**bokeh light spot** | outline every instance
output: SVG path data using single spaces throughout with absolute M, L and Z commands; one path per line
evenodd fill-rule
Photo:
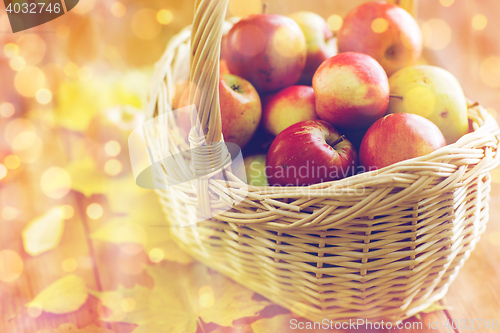
M 51 198 L 58 199 L 63 197 L 69 192 L 71 184 L 71 178 L 67 171 L 59 167 L 51 167 L 45 171 L 42 175 L 41 180 L 41 188 L 45 195 Z
M 332 31 L 336 31 L 340 29 L 341 28 L 343 24 L 343 20 L 341 16 L 335 14 L 328 17 L 327 22 L 327 23 L 329 27 Z
M 92 203 L 87 207 L 86 212 L 88 217 L 95 220 L 99 219 L 103 214 L 103 209 L 101 205 L 97 203 Z
M 202 308 L 207 308 L 213 305 L 215 300 L 214 298 L 213 289 L 209 286 L 204 286 L 199 289 L 199 303 Z
M 7 168 L 2 164 L 0 164 L 0 180 L 6 177 L 7 175 Z
M 8 169 L 12 170 L 16 169 L 20 166 L 20 162 L 21 162 L 19 157 L 15 155 L 7 155 L 4 160 L 4 164 Z
M 14 80 L 14 84 L 16 89 L 22 96 L 27 97 L 35 97 L 38 90 L 42 89 L 46 81 L 44 73 L 38 68 L 33 66 L 29 66 L 18 72 L 17 72 Z
M 151 262 L 155 263 L 159 263 L 160 262 L 164 259 L 165 255 L 163 250 L 159 248 L 154 248 L 150 250 L 148 255 Z
M 12 43 L 8 43 L 4 46 L 3 51 L 5 56 L 9 58 L 13 57 L 19 54 L 19 48 L 17 44 Z
M 381 33 L 385 32 L 388 28 L 389 24 L 387 20 L 383 18 L 375 18 L 371 23 L 371 29 L 376 33 Z
M 123 299 L 120 305 L 121 305 L 122 310 L 127 313 L 129 313 L 135 310 L 136 306 L 136 301 L 132 298 L 128 297 L 124 299 Z
M 61 265 L 63 271 L 67 273 L 70 273 L 75 271 L 78 267 L 77 261 L 76 260 L 72 258 L 68 258 L 63 261 Z
M 490 87 L 495 88 L 500 88 L 500 56 L 491 56 L 482 61 L 480 68 L 480 77 L 484 84 Z
M 119 17 L 123 17 L 126 13 L 126 8 L 124 4 L 120 2 L 115 2 L 110 8 L 112 15 L 119 18 Z
M 5 118 L 9 118 L 14 115 L 15 111 L 15 110 L 14 106 L 11 103 L 5 102 L 1 104 L 0 105 L 0 115 Z
M 60 214 L 61 218 L 65 219 L 69 219 L 74 216 L 74 208 L 70 205 L 64 205 L 60 207 Z
M 52 93 L 47 89 L 40 89 L 36 94 L 36 100 L 41 104 L 45 104 L 43 105 L 50 103 L 52 99 Z
M 424 23 L 422 27 L 422 31 L 424 42 L 425 47 L 434 50 L 439 50 L 443 49 L 448 46 L 451 40 L 452 32 L 450 27 L 444 20 L 438 19 L 430 19 Z
M 31 131 L 24 131 L 20 133 L 13 139 L 12 146 L 13 151 L 17 152 L 24 151 L 28 149 L 33 146 L 38 139 L 39 139 L 36 133 Z
M 156 18 L 156 11 L 148 8 L 144 8 L 136 12 L 132 19 L 131 25 L 133 33 L 139 38 L 146 40 L 151 40 L 157 37 L 161 31 L 161 26 L 158 22 Z
M 32 318 L 36 318 L 40 316 L 41 315 L 43 311 L 41 306 L 38 304 L 36 304 L 30 303 L 30 305 L 27 309 L 28 316 Z
M 172 12 L 170 10 L 166 9 L 162 9 L 158 11 L 156 15 L 156 18 L 159 23 L 163 25 L 167 25 L 171 23 L 172 22 L 174 17 Z
M 448 7 L 452 5 L 454 2 L 454 0 L 440 0 L 440 4 L 444 7 Z
M 243 1 L 239 0 L 230 0 L 229 5 L 229 10 L 232 16 L 239 17 L 245 17 L 252 14 L 258 14 L 262 13 L 263 5 L 261 0 L 247 0 Z
M 28 120 L 21 118 L 17 118 L 15 119 L 14 119 L 8 123 L 5 129 L 4 134 L 5 139 L 10 146 L 12 146 L 13 142 L 17 135 L 23 132 L 32 132 L 36 131 L 32 123 Z
M 487 17 L 481 14 L 475 14 L 473 18 L 471 23 L 473 28 L 476 30 L 482 30 L 486 28 L 488 22 Z
M 105 173 L 110 176 L 115 176 L 121 173 L 123 169 L 122 163 L 119 160 L 115 159 L 111 159 L 105 163 L 104 168 Z
M 9 61 L 9 65 L 11 69 L 17 72 L 21 71 L 22 70 L 26 67 L 26 62 L 24 58 L 20 56 L 13 56 Z
M 28 65 L 36 65 L 40 63 L 44 59 L 46 52 L 46 44 L 40 35 L 34 34 L 24 34 L 18 41 L 19 51 L 20 49 L 19 55 L 23 57 Z
M 488 239 L 491 244 L 495 246 L 499 246 L 500 244 L 500 232 L 498 231 L 493 231 L 495 232 L 491 232 L 488 236 Z
M 0 281 L 9 283 L 15 281 L 22 274 L 23 270 L 23 261 L 21 257 L 20 257 L 18 253 L 12 250 L 7 249 L 0 251 Z
M 2 209 L 2 218 L 7 221 L 11 221 L 15 219 L 18 215 L 18 211 L 16 208 L 8 206 L 7 206 Z
M 105 153 L 109 156 L 114 157 L 118 155 L 120 153 L 121 149 L 121 144 L 114 140 L 111 140 L 106 143 L 104 147 L 105 151 Z

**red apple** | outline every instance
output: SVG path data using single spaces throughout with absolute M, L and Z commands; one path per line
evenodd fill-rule
M 389 76 L 398 70 L 404 67 L 416 64 L 422 52 L 422 37 L 420 29 L 416 21 L 408 12 L 394 4 L 383 1 L 377 2 L 367 2 L 353 9 L 344 19 L 343 24 L 338 34 L 338 42 L 339 52 L 360 52 L 370 55 L 380 63 Z
M 250 140 L 259 126 L 262 112 L 260 98 L 257 92 L 251 83 L 237 76 L 229 74 L 221 74 L 219 81 L 219 96 L 221 111 L 222 131 L 225 141 L 235 143 L 242 149 Z M 185 108 L 177 113 L 177 121 L 182 133 L 186 138 L 191 128 L 189 109 Z M 184 107 L 189 105 L 189 89 L 187 89 L 181 98 L 180 107 Z
M 272 143 L 266 158 L 266 174 L 270 185 L 291 185 L 300 186 L 341 179 L 354 174 L 357 166 L 357 155 L 351 143 L 342 137 L 332 125 L 322 120 L 309 120 L 292 125 L 280 133 Z
M 280 15 L 262 14 L 248 16 L 234 25 L 228 33 L 224 57 L 231 73 L 242 77 L 251 82 L 260 94 L 276 91 L 296 83 L 302 75 L 306 61 L 306 44 L 304 35 L 298 24 L 290 18 Z
M 263 104 L 263 125 L 266 131 L 275 136 L 288 127 L 296 123 L 307 120 L 313 120 L 318 118 L 315 109 L 315 100 L 313 88 L 308 86 L 291 86 L 282 90 L 273 96 Z
M 417 157 L 426 155 L 446 145 L 444 136 L 436 125 L 427 119 L 415 114 L 402 113 L 388 115 L 374 123 L 368 130 L 362 141 L 359 153 L 360 159 L 360 164 L 364 167 L 366 171 L 385 167 L 398 162 Z
M 316 98 L 316 111 L 320 119 L 327 121 L 338 128 L 357 129 L 367 127 L 384 115 L 387 109 L 389 100 L 389 89 L 388 78 L 382 67 L 371 57 L 364 54 L 352 52 L 345 52 L 337 55 L 325 61 L 318 69 L 313 78 L 313 86 Z
M 299 82 L 305 85 L 311 85 L 313 76 L 319 66 L 327 59 L 337 54 L 337 47 L 335 38 L 326 21 L 322 17 L 315 13 L 306 11 L 300 11 L 289 16 L 298 24 L 304 33 L 306 41 L 307 57 L 305 68 L 302 76 Z

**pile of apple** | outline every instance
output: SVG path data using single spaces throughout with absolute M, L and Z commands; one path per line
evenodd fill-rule
M 347 14 L 335 39 L 324 18 L 314 13 L 298 12 L 289 17 L 263 13 L 243 18 L 223 37 L 221 55 L 220 96 L 222 131 L 225 141 L 237 144 L 243 148 L 248 182 L 253 185 L 308 185 L 340 179 L 359 173 L 380 168 L 408 159 L 425 155 L 454 142 L 468 132 L 467 104 L 461 87 L 452 74 L 438 67 L 417 64 L 422 51 L 422 37 L 418 24 L 407 11 L 391 3 L 381 1 L 364 3 Z M 189 83 L 180 83 L 172 107 L 178 108 L 188 105 Z M 179 127 L 187 133 L 191 127 L 188 114 L 179 113 L 178 119 Z

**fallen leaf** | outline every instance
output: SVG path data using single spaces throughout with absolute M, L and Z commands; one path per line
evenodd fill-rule
M 49 313 L 58 314 L 63 314 L 72 312 L 78 310 L 86 301 L 88 297 L 88 293 L 84 279 L 74 274 L 70 274 L 55 281 L 40 292 L 32 301 L 25 305 L 27 307 L 33 307 Z
M 25 252 L 32 256 L 36 256 L 55 248 L 59 245 L 64 229 L 64 220 L 63 220 L 60 207 L 53 208 L 43 215 L 33 220 L 25 226 L 22 232 L 22 239 Z
M 95 326 L 94 324 L 89 325 L 80 329 L 74 324 L 70 323 L 60 325 L 58 328 L 52 329 L 43 329 L 36 332 L 37 333 L 68 333 L 66 332 L 73 333 L 112 333 L 114 332 L 110 330 L 105 328 Z
M 88 197 L 92 196 L 94 194 L 100 194 L 105 192 L 106 186 L 110 179 L 97 169 L 95 162 L 89 157 L 87 158 L 70 162 L 66 168 L 66 170 L 69 174 L 72 180 L 71 189 L 81 193 Z
M 133 333 L 165 332 L 176 333 L 195 333 L 200 319 L 207 323 L 212 323 L 227 327 L 232 326 L 234 320 L 255 315 L 270 303 L 265 300 L 252 300 L 253 292 L 218 273 L 210 272 L 208 268 L 198 263 L 190 266 L 168 263 L 159 265 L 149 266 L 147 270 L 154 280 L 155 286 L 151 289 L 138 285 L 130 289 L 120 287 L 117 291 L 93 292 L 112 313 L 109 317 L 102 319 L 108 321 L 120 321 L 139 325 Z M 128 305 L 130 302 L 134 305 L 132 310 Z
M 176 246 L 171 238 L 170 233 L 170 226 L 165 222 L 166 218 L 162 210 L 155 193 L 151 191 L 147 194 L 139 195 L 128 205 L 128 211 L 126 216 L 114 217 L 91 234 L 90 237 L 93 239 L 116 244 L 133 243 L 141 245 L 147 253 L 154 249 L 160 249 L 163 253 L 165 260 L 172 261 L 184 264 L 189 264 L 194 260 Z

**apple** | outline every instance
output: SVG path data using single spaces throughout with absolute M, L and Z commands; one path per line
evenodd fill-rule
M 258 128 L 261 118 L 262 113 L 260 97 L 251 83 L 240 77 L 230 74 L 221 74 L 219 81 L 219 98 L 221 111 L 222 133 L 224 137 L 224 141 L 237 144 L 241 149 L 248 143 Z M 189 112 L 189 108 L 185 108 L 177 113 L 177 121 L 182 134 L 186 137 L 191 128 Z M 189 105 L 189 89 L 186 89 L 179 103 L 181 108 Z
M 244 165 L 246 172 L 247 184 L 254 186 L 267 186 L 268 184 L 267 178 L 265 173 L 266 161 L 266 154 L 259 154 L 250 156 L 244 158 Z
M 416 64 L 422 52 L 422 34 L 416 21 L 408 12 L 394 4 L 383 1 L 364 3 L 350 11 L 344 19 L 343 24 L 338 33 L 338 44 L 339 52 L 360 52 L 370 55 L 380 63 L 389 76 L 401 68 Z
M 263 104 L 263 114 L 262 119 L 265 130 L 275 136 L 288 127 L 296 123 L 307 120 L 313 120 L 318 118 L 315 109 L 315 102 L 314 91 L 312 87 L 299 85 L 285 88 L 273 96 Z
M 299 83 L 306 85 L 311 85 L 313 76 L 319 66 L 327 59 L 337 54 L 337 49 L 336 40 L 326 21 L 322 17 L 315 13 L 306 11 L 301 11 L 290 15 L 289 17 L 293 19 L 299 25 L 303 32 L 305 37 L 306 43 L 307 56 L 305 68 Z
M 251 82 L 258 92 L 263 94 L 276 91 L 296 83 L 300 78 L 305 67 L 307 54 L 305 36 L 298 24 L 291 18 L 279 15 L 267 14 L 257 14 L 248 16 L 235 24 L 228 33 L 224 56 L 230 72 L 242 77 Z
M 319 117 L 337 127 L 347 129 L 353 129 L 366 128 L 385 114 L 389 100 L 389 85 L 386 73 L 376 60 L 365 54 L 353 52 L 348 52 L 339 54 L 322 63 L 313 77 L 313 84 L 316 100 L 316 111 Z
M 416 114 L 426 118 L 436 124 L 443 134 L 448 144 L 454 143 L 462 136 L 468 133 L 468 111 L 466 99 L 463 91 L 458 81 L 450 72 L 438 67 L 426 65 L 417 65 L 404 68 L 391 75 L 389 81 L 391 97 L 389 102 L 388 113 L 399 113 L 403 112 Z
M 347 140 L 330 124 L 321 120 L 309 120 L 294 124 L 283 131 L 275 138 L 268 151 L 266 161 L 266 175 L 270 185 L 291 185 L 300 186 L 341 179 L 354 174 L 357 167 L 357 154 L 351 143 Z
M 366 171 L 383 168 L 392 164 L 409 159 L 426 155 L 446 145 L 445 138 L 437 126 L 429 120 L 418 115 L 406 113 L 397 113 L 388 115 L 374 123 L 368 130 L 362 141 L 359 153 L 360 163 Z

